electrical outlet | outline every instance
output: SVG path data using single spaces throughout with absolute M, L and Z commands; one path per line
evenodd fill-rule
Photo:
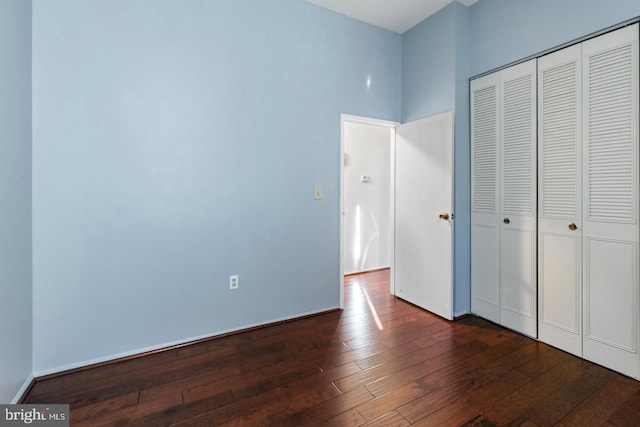
M 229 288 L 232 290 L 237 289 L 239 285 L 239 276 L 237 275 L 233 275 L 231 276 L 230 277 L 230 283 Z

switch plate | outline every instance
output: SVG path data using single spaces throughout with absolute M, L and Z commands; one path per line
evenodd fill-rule
M 230 277 L 230 284 L 229 288 L 232 290 L 238 289 L 239 283 L 239 276 L 237 275 L 233 275 L 231 276 Z
M 317 200 L 322 200 L 323 195 L 322 191 L 322 187 L 318 186 L 315 186 L 314 191 L 314 199 Z

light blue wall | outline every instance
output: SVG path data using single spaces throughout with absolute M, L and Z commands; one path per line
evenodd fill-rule
M 31 244 L 31 2 L 27 0 L 1 0 L 0 5 L 0 304 L 0 403 L 11 402 L 31 375 L 32 369 L 32 285 Z
M 616 0 L 612 1 L 592 0 L 481 0 L 470 8 L 470 71 L 472 76 L 482 73 L 579 38 L 640 15 L 640 0 Z
M 402 35 L 402 120 L 406 122 L 430 116 L 455 109 L 456 59 L 454 55 L 456 44 L 456 19 L 458 8 L 463 6 L 457 3 L 450 5 L 414 27 Z
M 447 111 L 455 111 L 454 172 L 454 289 L 454 315 L 460 315 L 469 312 L 470 300 L 470 202 L 469 147 L 468 82 L 468 43 L 469 9 L 456 1 L 402 35 L 402 87 L 403 123 Z
M 34 142 L 33 146 L 34 324 L 36 374 L 188 339 L 337 307 L 339 303 L 339 208 L 340 112 L 399 121 L 401 108 L 400 36 L 341 16 L 298 0 L 34 0 L 33 31 Z M 229 291 L 230 274 L 240 275 L 239 290 Z M 314 202 L 313 191 L 315 184 L 324 188 L 324 200 Z
M 456 65 L 455 74 L 455 133 L 454 160 L 455 174 L 454 178 L 455 188 L 454 207 L 455 211 L 454 246 L 454 314 L 457 316 L 468 313 L 470 309 L 470 229 L 471 195 L 470 184 L 470 141 L 469 84 L 468 80 L 469 70 L 469 9 L 455 2 L 456 9 L 455 34 L 456 45 L 455 50 Z

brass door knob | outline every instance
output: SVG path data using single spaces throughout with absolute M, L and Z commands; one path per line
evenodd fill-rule
M 443 220 L 449 220 L 450 217 L 448 213 L 443 213 L 439 215 L 439 218 Z
M 504 218 L 503 221 L 504 224 L 510 224 L 510 219 L 508 218 Z
M 568 226 L 569 229 L 573 231 L 577 230 L 578 227 L 577 226 L 575 223 L 571 222 Z

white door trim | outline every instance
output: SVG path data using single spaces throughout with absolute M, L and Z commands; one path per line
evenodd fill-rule
M 390 208 L 391 216 L 390 221 L 392 228 L 390 246 L 395 248 L 393 225 L 395 222 L 394 214 L 395 188 L 395 158 L 393 157 L 395 152 L 395 127 L 401 123 L 397 122 L 371 118 L 346 114 L 341 114 L 340 160 L 340 192 L 339 213 L 340 219 L 339 266 L 339 277 L 340 309 L 344 308 L 344 261 L 343 257 L 344 243 L 344 162 L 345 140 L 345 123 L 353 123 L 366 124 L 385 127 L 389 128 L 390 136 L 391 172 L 391 204 Z M 391 273 L 390 280 L 390 293 L 395 295 L 393 276 Z M 392 253 L 391 260 L 391 270 L 393 273 L 394 267 L 394 257 Z

